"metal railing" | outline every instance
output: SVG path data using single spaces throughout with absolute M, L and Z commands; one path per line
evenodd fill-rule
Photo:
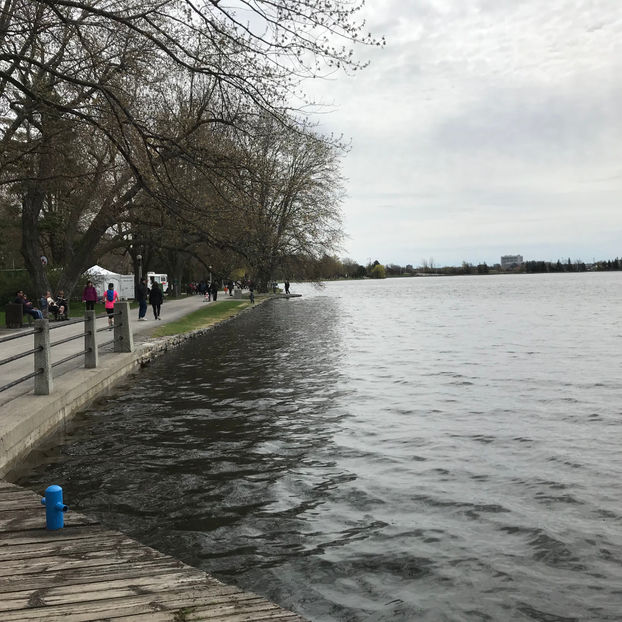
M 32 330 L 0 338 L 0 344 L 33 335 L 34 347 L 18 354 L 0 360 L 0 367 L 26 357 L 34 355 L 34 371 L 0 387 L 0 392 L 4 391 L 34 377 L 34 394 L 39 395 L 49 395 L 53 390 L 53 369 L 76 358 L 84 356 L 84 368 L 97 368 L 99 360 L 99 348 L 113 344 L 113 352 L 132 352 L 134 348 L 130 316 L 130 307 L 128 302 L 116 302 L 114 309 L 113 339 L 101 343 L 97 342 L 97 333 L 111 329 L 110 327 L 96 328 L 96 319 L 108 317 L 107 313 L 96 317 L 95 311 L 86 311 L 84 318 L 50 326 L 48 319 L 36 319 Z M 55 347 L 84 337 L 84 349 L 53 362 L 51 360 L 51 349 Z M 84 322 L 84 332 L 51 342 L 50 335 L 52 330 Z

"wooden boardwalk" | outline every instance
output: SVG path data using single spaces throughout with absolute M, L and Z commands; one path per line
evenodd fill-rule
M 283 609 L 261 597 L 224 584 L 203 572 L 148 547 L 120 533 L 105 529 L 92 519 L 70 510 L 65 516 L 65 528 L 49 532 L 45 528 L 45 509 L 34 492 L 0 481 L 0 621 L 5 622 L 28 620 L 74 622 L 92 620 L 144 622 L 203 620 L 229 622 L 256 621 L 304 622 L 304 618 Z

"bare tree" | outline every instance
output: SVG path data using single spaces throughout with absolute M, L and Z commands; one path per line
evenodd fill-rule
M 260 287 L 265 288 L 273 273 L 290 255 L 318 259 L 328 252 L 338 249 L 342 238 L 340 210 L 343 188 L 340 174 L 339 149 L 329 141 L 307 129 L 303 131 L 293 131 L 269 118 L 264 118 L 256 134 L 242 141 L 238 150 L 241 166 L 231 188 L 232 200 L 238 207 L 238 214 L 227 232 L 227 243 L 244 257 Z
M 3 0 L 0 16 L 0 180 L 21 196 L 22 257 L 38 289 L 47 289 L 47 277 L 38 259 L 47 244 L 66 269 L 60 284 L 69 291 L 101 242 L 113 243 L 112 227 L 124 221 L 134 200 L 142 193 L 183 217 L 189 201 L 172 174 L 180 168 L 179 161 L 206 166 L 205 142 L 193 139 L 207 125 L 235 125 L 255 109 L 278 119 L 293 118 L 282 115 L 305 78 L 338 68 L 354 71 L 364 66 L 352 55 L 352 43 L 383 44 L 363 32 L 363 23 L 356 20 L 361 3 L 341 0 L 239 0 L 235 9 L 215 0 Z M 94 143 L 80 163 L 57 154 L 85 148 L 88 136 Z M 297 229 L 298 243 L 308 247 L 315 223 Z M 80 190 L 88 185 L 102 191 L 97 200 L 80 199 Z M 54 234 L 41 230 L 42 221 L 52 222 L 51 214 L 62 215 Z M 213 201 L 214 208 L 228 206 L 226 201 Z M 300 200 L 303 190 L 290 188 Z M 323 221 L 325 229 L 330 219 L 326 213 Z

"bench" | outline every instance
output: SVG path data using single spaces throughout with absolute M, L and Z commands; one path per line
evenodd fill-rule
M 18 303 L 7 303 L 5 307 L 5 323 L 7 328 L 21 328 L 24 324 L 23 305 Z M 29 325 L 32 325 L 33 319 L 31 315 L 27 314 L 26 315 Z

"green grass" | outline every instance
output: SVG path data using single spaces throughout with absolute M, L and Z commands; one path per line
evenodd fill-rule
M 207 327 L 236 315 L 251 304 L 248 300 L 235 300 L 228 300 L 218 301 L 195 311 L 180 319 L 166 324 L 154 331 L 153 336 L 160 337 L 181 334 Z

